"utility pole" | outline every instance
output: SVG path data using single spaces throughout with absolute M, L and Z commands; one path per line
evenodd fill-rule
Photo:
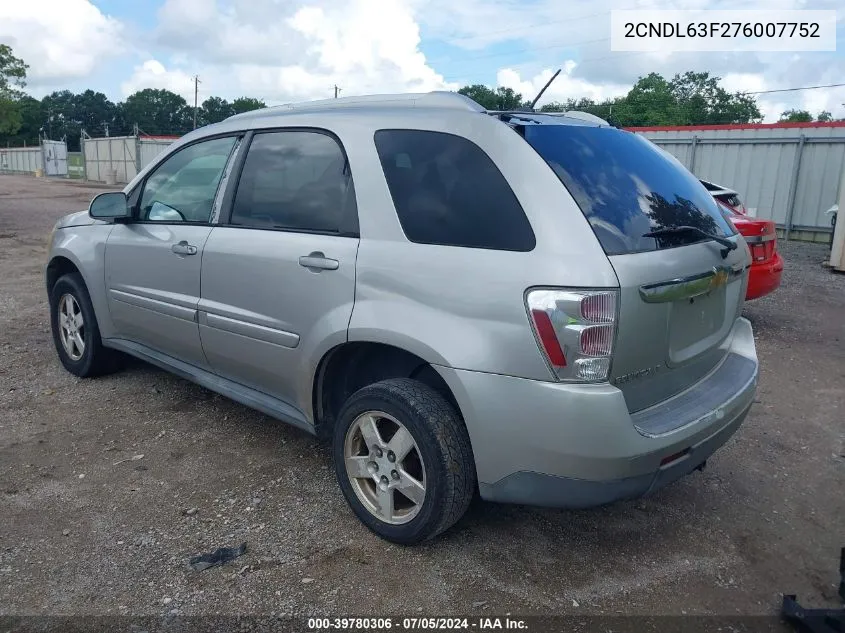
M 195 92 L 193 120 L 193 129 L 196 129 L 197 125 L 198 96 L 198 84 L 201 83 L 197 74 L 194 78 L 195 88 Z
M 338 97 L 339 92 L 343 90 L 340 88 L 335 84 L 334 87 L 334 98 L 337 99 Z

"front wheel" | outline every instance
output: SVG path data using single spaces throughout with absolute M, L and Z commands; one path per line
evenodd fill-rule
M 120 365 L 120 354 L 113 350 L 103 347 L 97 322 L 88 291 L 82 278 L 78 273 L 65 274 L 57 280 L 50 293 L 51 326 L 54 342 L 59 358 L 66 369 L 75 375 L 85 377 L 100 375 L 117 370 Z
M 474 493 L 476 484 L 474 462 L 466 428 L 457 413 L 445 398 L 432 388 L 418 381 L 403 378 L 385 380 L 360 389 L 345 403 L 334 429 L 333 448 L 334 465 L 340 486 L 348 503 L 361 521 L 382 538 L 401 544 L 411 544 L 432 538 L 452 526 L 466 511 Z

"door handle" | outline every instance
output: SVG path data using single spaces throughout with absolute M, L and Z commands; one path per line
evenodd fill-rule
M 339 268 L 339 264 L 338 260 L 326 258 L 323 252 L 315 251 L 306 256 L 301 256 L 299 259 L 299 264 L 313 272 L 319 272 L 322 270 L 336 270 Z
M 195 255 L 197 252 L 197 247 L 188 243 L 187 241 L 183 240 L 179 242 L 172 245 L 171 248 L 172 252 L 179 255 Z

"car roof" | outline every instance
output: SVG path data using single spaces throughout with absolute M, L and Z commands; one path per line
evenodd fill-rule
M 188 133 L 171 146 L 171 150 L 209 136 L 253 129 L 268 129 L 276 127 L 329 127 L 328 120 L 357 119 L 376 129 L 392 126 L 410 129 L 429 129 L 433 127 L 447 131 L 454 124 L 456 128 L 465 127 L 469 119 L 480 117 L 486 119 L 481 125 L 494 127 L 498 125 L 518 126 L 529 125 L 564 125 L 597 127 L 610 126 L 607 122 L 587 113 L 577 112 L 545 113 L 528 109 L 513 111 L 489 111 L 467 96 L 455 92 L 434 91 L 426 93 L 410 93 L 355 96 L 272 106 L 234 115 L 220 122 L 204 126 Z
M 311 101 L 273 106 L 235 115 L 225 120 L 230 121 L 251 118 L 281 117 L 288 114 L 297 113 L 335 111 L 366 111 L 376 109 L 394 109 L 439 108 L 454 109 L 472 112 L 484 112 L 484 108 L 465 95 L 444 91 L 434 91 L 427 93 L 409 93 L 355 96 Z
M 524 122 L 539 124 L 544 123 L 578 125 L 609 126 L 608 122 L 588 113 L 573 111 L 554 113 L 537 112 L 527 109 L 523 110 L 505 111 L 486 110 L 479 104 L 470 98 L 460 93 L 445 91 L 434 91 L 426 93 L 380 94 L 345 97 L 279 105 L 246 112 L 227 118 L 225 122 L 265 121 L 269 119 L 280 118 L 295 114 L 318 113 L 328 113 L 364 116 L 389 111 L 394 114 L 404 112 L 410 113 L 414 110 L 438 110 L 439 115 L 447 114 L 449 110 L 458 113 L 489 114 L 511 123 Z

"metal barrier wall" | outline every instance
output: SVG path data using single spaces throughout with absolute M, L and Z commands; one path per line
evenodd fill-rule
M 115 183 L 128 183 L 145 167 L 177 139 L 175 138 L 165 138 L 132 136 L 87 138 L 83 135 L 81 142 L 85 179 L 94 181 L 107 182 L 110 177 L 108 171 L 114 170 Z
M 115 182 L 129 182 L 137 173 L 137 149 L 136 144 L 137 138 L 133 136 L 123 137 L 83 138 L 81 142 L 85 176 L 87 180 L 106 182 L 110 179 L 108 171 L 114 170 Z
M 68 173 L 67 160 L 67 144 L 63 141 L 54 141 L 44 139 L 40 146 L 17 148 L 0 148 L 0 173 L 14 173 L 35 174 L 40 169 L 43 175 L 52 176 L 67 177 Z
M 758 217 L 774 219 L 788 237 L 791 231 L 808 232 L 811 239 L 828 239 L 831 229 L 830 216 L 824 214 L 838 200 L 840 184 L 845 166 L 845 122 L 802 124 L 771 124 L 658 128 L 630 128 L 674 155 L 698 177 L 737 190 L 747 207 Z
M 9 173 L 29 173 L 34 174 L 37 169 L 43 169 L 43 159 L 41 147 L 32 147 L 30 148 L 0 148 L 0 172 Z

